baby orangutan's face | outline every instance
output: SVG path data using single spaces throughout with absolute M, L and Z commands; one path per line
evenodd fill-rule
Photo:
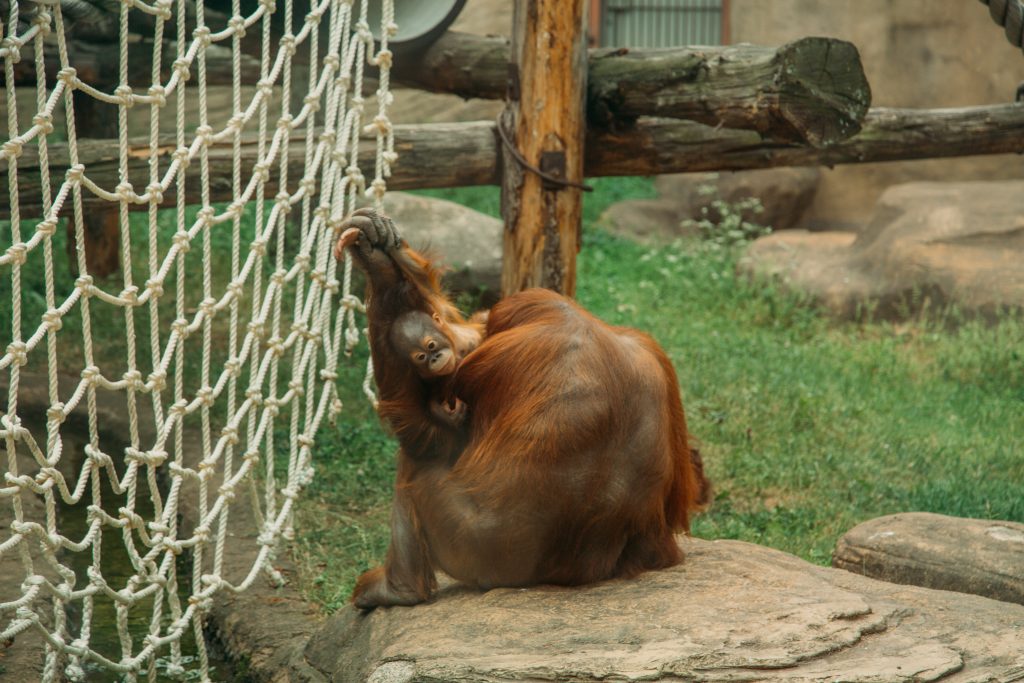
M 410 311 L 401 315 L 394 321 L 391 331 L 391 340 L 396 352 L 407 356 L 421 378 L 428 379 L 450 375 L 455 371 L 458 361 L 452 342 L 445 330 L 445 325 L 438 315 L 431 315 L 422 311 Z

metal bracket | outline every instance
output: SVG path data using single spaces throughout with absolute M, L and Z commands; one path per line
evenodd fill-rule
M 566 159 L 564 151 L 556 151 L 542 151 L 539 167 L 543 173 L 542 177 L 542 185 L 545 190 L 556 191 L 565 187 L 566 173 Z

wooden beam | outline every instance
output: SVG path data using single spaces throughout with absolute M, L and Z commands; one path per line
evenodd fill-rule
M 580 246 L 582 203 L 580 185 L 583 179 L 585 121 L 584 104 L 587 76 L 585 23 L 587 0 L 517 0 L 514 17 L 509 102 L 498 123 L 502 146 L 502 211 L 505 223 L 502 286 L 505 295 L 531 287 L 545 287 L 573 297 L 575 292 L 576 256 Z
M 587 114 L 590 125 L 615 126 L 646 116 L 681 118 L 728 127 L 754 130 L 778 139 L 826 146 L 856 134 L 870 104 L 871 92 L 855 45 L 834 38 L 804 38 L 777 48 L 743 45 L 695 48 L 590 50 L 588 59 Z M 506 39 L 448 32 L 415 60 L 396 61 L 392 76 L 396 81 L 429 91 L 453 93 L 463 97 L 500 98 L 505 95 L 508 77 L 509 47 Z
M 924 110 L 879 108 L 871 110 L 859 135 L 825 149 L 766 140 L 755 132 L 715 128 L 692 122 L 667 119 L 643 119 L 618 132 L 590 129 L 586 141 L 585 169 L 587 177 L 645 175 L 701 171 L 730 171 L 785 166 L 833 165 L 1024 152 L 1024 103 L 961 108 Z M 465 123 L 394 126 L 398 158 L 387 187 L 397 190 L 499 184 L 499 143 L 493 121 Z M 117 143 L 109 140 L 83 140 L 78 143 L 80 158 L 90 179 L 111 191 L 118 184 Z M 29 144 L 18 160 L 21 216 L 39 216 L 40 178 L 35 147 Z M 231 144 L 210 147 L 211 197 L 218 202 L 231 201 Z M 134 141 L 130 149 L 129 178 L 140 192 L 148 179 L 148 145 L 143 141 Z M 69 166 L 67 144 L 50 143 L 49 154 L 55 187 L 60 185 Z M 289 152 L 290 188 L 293 192 L 304 172 L 304 140 L 293 139 Z M 375 139 L 367 138 L 360 146 L 360 166 L 369 177 L 375 160 Z M 256 142 L 251 136 L 243 141 L 243 178 L 250 176 L 256 160 Z M 194 169 L 187 174 L 187 191 L 191 201 L 199 197 L 199 173 Z M 161 167 L 166 169 L 174 149 L 173 137 L 161 140 Z M 84 191 L 83 198 L 86 212 L 110 204 Z M 0 196 L 7 196 L 7 165 L 0 165 Z M 271 173 L 266 196 L 277 193 L 277 172 Z M 173 186 L 164 197 L 164 206 L 174 206 Z M 147 205 L 129 205 L 132 210 L 145 210 Z M 0 215 L 6 215 L 6 206 L 0 206 Z

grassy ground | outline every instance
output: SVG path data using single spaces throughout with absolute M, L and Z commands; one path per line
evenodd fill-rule
M 587 197 L 585 243 L 580 257 L 579 300 L 606 321 L 645 329 L 661 342 L 676 364 L 692 431 L 699 439 L 718 497 L 711 511 L 698 519 L 693 533 L 704 538 L 736 538 L 781 548 L 818 564 L 827 564 L 837 537 L 859 522 L 882 514 L 914 510 L 1024 521 L 1024 421 L 1024 322 L 1013 318 L 992 326 L 969 322 L 951 325 L 949 319 L 900 323 L 835 324 L 801 301 L 762 284 L 752 285 L 734 277 L 735 252 L 704 243 L 680 243 L 657 249 L 644 248 L 591 227 L 602 209 L 615 200 L 652 195 L 651 183 L 644 179 L 598 180 L 596 193 Z M 343 604 L 358 572 L 382 560 L 386 546 L 394 446 L 353 389 L 346 414 L 320 438 L 318 477 L 301 507 L 302 534 L 297 545 L 308 593 L 330 611 Z M 453 193 L 434 192 L 493 213 L 497 208 L 496 191 L 470 188 Z M 344 384 L 353 387 L 362 370 L 357 358 Z
M 592 226 L 600 212 L 613 201 L 654 195 L 648 179 L 601 179 L 585 201 L 585 241 L 579 264 L 579 300 L 603 319 L 644 329 L 658 339 L 675 361 L 692 431 L 699 439 L 718 497 L 712 511 L 698 519 L 693 533 L 706 538 L 736 538 L 772 545 L 824 565 L 838 536 L 860 521 L 886 513 L 913 510 L 1024 521 L 1024 420 L 1024 321 L 1017 317 L 992 325 L 952 320 L 845 324 L 828 321 L 799 299 L 734 278 L 735 252 L 704 242 L 685 242 L 653 250 L 607 234 Z M 298 509 L 296 550 L 306 593 L 329 611 L 343 605 L 358 572 L 381 561 L 386 547 L 395 445 L 382 429 L 360 390 L 365 364 L 365 348 L 339 367 L 345 409 L 336 424 L 323 427 L 317 446 L 317 477 Z M 122 313 L 97 305 L 100 364 L 124 364 Z M 41 259 L 26 268 L 23 300 L 27 320 L 36 320 L 44 310 Z M 450 198 L 495 215 L 499 207 L 495 188 L 470 188 L 456 191 L 423 193 Z M 0 321 L 10 319 L 10 269 L 0 269 Z M 72 287 L 58 232 L 55 254 L 59 293 Z M 139 268 L 135 282 L 145 282 L 145 241 L 133 237 Z M 71 367 L 81 367 L 81 349 L 61 348 Z M 199 281 L 188 281 L 190 308 L 202 297 Z M 139 311 L 140 349 L 147 349 L 145 311 Z M 0 223 L 0 250 L 10 244 L 8 227 Z M 230 242 L 215 236 L 213 249 L 227 254 Z M 9 343 L 9 325 L 0 322 L 0 344 Z M 168 215 L 160 250 L 173 231 Z M 226 274 L 217 272 L 215 289 Z M 79 324 L 72 315 L 66 326 Z

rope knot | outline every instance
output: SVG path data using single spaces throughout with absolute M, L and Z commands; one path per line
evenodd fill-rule
M 179 248 L 181 254 L 187 253 L 190 249 L 190 237 L 187 231 L 178 230 L 175 234 L 172 239 L 173 244 Z
M 158 107 L 162 107 L 166 106 L 166 89 L 161 85 L 155 84 L 150 86 L 147 92 L 148 95 Z
M 193 38 L 199 42 L 200 46 L 204 49 L 208 48 L 212 42 L 211 37 L 211 31 L 209 27 L 204 25 L 196 28 L 193 32 Z
M 26 343 L 22 341 L 11 342 L 7 347 L 6 354 L 11 356 L 14 364 L 18 366 L 24 366 L 27 362 L 27 358 L 28 352 Z
M 52 115 L 47 113 L 37 113 L 32 120 L 34 125 L 40 127 L 43 134 L 48 135 L 54 133 L 53 120 Z
M 266 333 L 266 331 L 264 323 L 260 321 L 252 321 L 247 326 L 248 333 L 258 340 L 262 340 Z
M 61 69 L 57 74 L 57 79 L 64 82 L 69 89 L 75 88 L 78 82 L 77 75 L 77 70 L 73 67 L 69 66 Z
M 205 386 L 197 391 L 196 395 L 202 405 L 206 407 L 210 407 L 214 405 L 215 399 L 213 388 L 209 386 Z
M 121 182 L 116 186 L 115 193 L 119 198 L 120 201 L 126 202 L 132 202 L 135 196 L 132 184 L 126 180 Z
M 182 399 L 170 405 L 168 409 L 171 414 L 181 418 L 187 415 L 187 411 L 188 403 L 186 399 Z
M 252 242 L 250 246 L 250 250 L 256 254 L 257 256 L 262 257 L 266 255 L 267 243 L 266 239 L 257 239 Z
M 270 277 L 270 281 L 281 289 L 285 285 L 287 277 L 287 270 L 275 270 Z
M 120 105 L 130 109 L 135 104 L 132 87 L 126 84 L 123 84 L 114 89 L 114 94 L 120 101 Z
M 338 373 L 332 370 L 325 369 L 321 369 L 319 373 L 320 379 L 325 382 L 332 382 L 336 381 L 338 377 Z
M 316 191 L 316 183 L 315 178 L 306 176 L 304 176 L 299 182 L 299 188 L 304 191 L 306 196 L 313 196 Z
M 168 0 L 166 1 L 159 1 L 155 3 L 154 7 L 157 11 L 157 16 L 158 16 L 165 21 L 170 21 L 172 18 L 171 8 L 173 4 L 173 0 Z
M 243 283 L 237 281 L 233 281 L 228 284 L 226 288 L 229 293 L 236 299 L 240 299 L 244 291 L 244 287 Z
M 86 384 L 91 385 L 97 384 L 101 375 L 100 369 L 94 365 L 84 367 L 80 374 L 81 377 Z
M 54 235 L 56 232 L 57 223 L 56 219 L 47 219 L 36 225 L 36 231 L 40 234 L 46 237 Z
M 230 445 L 237 445 L 239 441 L 239 433 L 237 427 L 231 426 L 225 426 L 221 431 L 221 435 Z
M 91 444 L 86 446 L 84 450 L 86 455 L 94 464 L 97 469 L 102 469 L 113 465 L 113 458 L 99 449 L 94 447 Z
M 20 242 L 10 246 L 5 252 L 11 263 L 15 265 L 22 265 L 27 261 L 28 246 L 26 243 Z
M 293 125 L 294 117 L 290 114 L 283 114 L 278 120 L 276 126 L 279 129 L 289 131 L 294 128 L 294 123 Z
M 85 166 L 81 164 L 75 164 L 68 169 L 66 173 L 66 180 L 75 184 L 79 184 L 84 176 L 85 170 Z
M 181 170 L 187 169 L 191 161 L 188 147 L 183 146 L 176 149 L 171 155 L 173 160 L 178 162 Z
M 291 57 L 295 55 L 296 51 L 296 37 L 292 34 L 288 33 L 280 38 L 280 44 L 287 56 Z
M 94 293 L 93 279 L 90 275 L 82 275 L 76 279 L 75 286 L 80 292 L 82 298 L 88 298 Z
M 289 389 L 294 392 L 297 397 L 303 396 L 305 389 L 302 380 L 294 379 L 290 381 L 289 380 L 288 385 Z
M 158 393 L 163 391 L 166 387 L 166 380 L 167 376 L 165 371 L 161 370 L 152 372 L 147 378 L 147 384 L 150 385 L 152 391 Z
M 118 296 L 128 305 L 134 307 L 138 305 L 138 296 L 139 288 L 134 285 L 128 285 Z
M 39 27 L 40 36 L 44 38 L 51 33 L 51 26 L 52 16 L 48 13 L 44 11 L 39 11 L 32 21 L 32 23 Z
M 267 397 L 264 402 L 264 411 L 273 419 L 280 413 L 280 403 L 278 399 L 273 397 Z
M 346 294 L 341 300 L 340 304 L 344 309 L 364 313 L 365 309 L 359 298 L 351 294 Z
M 273 336 L 266 343 L 267 348 L 271 353 L 273 357 L 278 359 L 281 358 L 286 350 L 282 343 L 282 339 L 278 336 Z
M 57 308 L 50 308 L 43 314 L 42 318 L 48 329 L 55 332 L 62 328 L 62 314 Z
M 260 453 L 258 449 L 250 449 L 244 453 L 243 460 L 251 465 L 254 465 L 258 463 L 260 459 Z
M 0 46 L 8 50 L 8 57 L 13 64 L 18 64 L 21 60 L 20 48 L 24 45 L 22 41 L 12 35 L 0 42 Z
M 65 421 L 66 417 L 65 406 L 64 402 L 58 402 L 51 405 L 46 412 L 48 423 L 61 424 Z
M 374 61 L 374 63 L 382 69 L 389 69 L 392 67 L 393 59 L 393 53 L 389 50 L 381 50 L 377 55 Z
M 145 385 L 142 379 L 142 374 L 138 369 L 133 369 L 125 372 L 122 376 L 122 378 L 132 390 L 141 392 L 145 390 Z
M 318 95 L 314 94 L 307 94 L 303 99 L 304 105 L 308 106 L 311 112 L 315 113 L 319 111 L 320 107 L 320 100 Z
M 273 93 L 273 81 L 266 79 L 260 79 L 256 85 L 257 91 L 262 97 L 267 98 L 271 97 Z
M 291 197 L 287 192 L 281 191 L 275 197 L 275 205 L 279 207 L 281 211 L 284 215 L 289 215 L 292 210 Z
M 297 444 L 302 448 L 312 448 L 315 444 L 315 440 L 305 434 L 299 434 L 296 438 Z
M 269 173 L 270 165 L 268 162 L 264 161 L 254 165 L 253 170 L 253 175 L 259 178 L 262 183 L 267 183 L 270 177 Z
M 228 25 L 233 32 L 233 34 L 239 38 L 244 38 L 246 34 L 245 19 L 242 15 L 234 15 L 228 20 Z
M 203 144 L 208 146 L 210 143 L 214 133 L 213 128 L 209 125 L 201 125 L 196 128 L 196 137 L 202 140 Z
M 189 65 L 190 65 L 189 61 L 183 58 L 179 58 L 174 61 L 172 65 L 172 69 L 178 76 L 180 81 L 184 83 L 188 81 L 190 77 Z
M 184 318 L 176 318 L 171 325 L 172 333 L 177 334 L 180 340 L 183 341 L 189 336 L 189 329 L 188 331 L 189 324 L 188 320 Z
M 371 187 L 365 192 L 366 196 L 382 200 L 386 192 L 386 181 L 381 178 L 376 178 L 371 183 Z
M 341 63 L 339 55 L 335 54 L 328 54 L 323 58 L 322 62 L 325 68 L 325 69 L 336 70 L 339 68 Z
M 208 319 L 213 317 L 215 313 L 216 299 L 208 297 L 202 300 L 199 305 L 199 309 L 202 313 L 204 317 Z
M 259 5 L 264 9 L 267 14 L 273 14 L 276 10 L 276 0 L 259 0 Z
M 294 257 L 294 263 L 299 267 L 301 271 L 308 271 L 310 264 L 311 260 L 309 255 L 300 253 Z
M 162 203 L 164 198 L 162 185 L 158 182 L 147 185 L 146 192 L 149 197 L 150 204 L 158 205 Z
M 158 299 L 164 294 L 163 284 L 161 280 L 157 279 L 150 279 L 146 281 L 145 286 L 150 293 L 152 299 Z
M 18 139 L 12 139 L 3 144 L 2 149 L 3 155 L 10 161 L 15 161 L 22 154 L 23 148 L 23 142 Z

